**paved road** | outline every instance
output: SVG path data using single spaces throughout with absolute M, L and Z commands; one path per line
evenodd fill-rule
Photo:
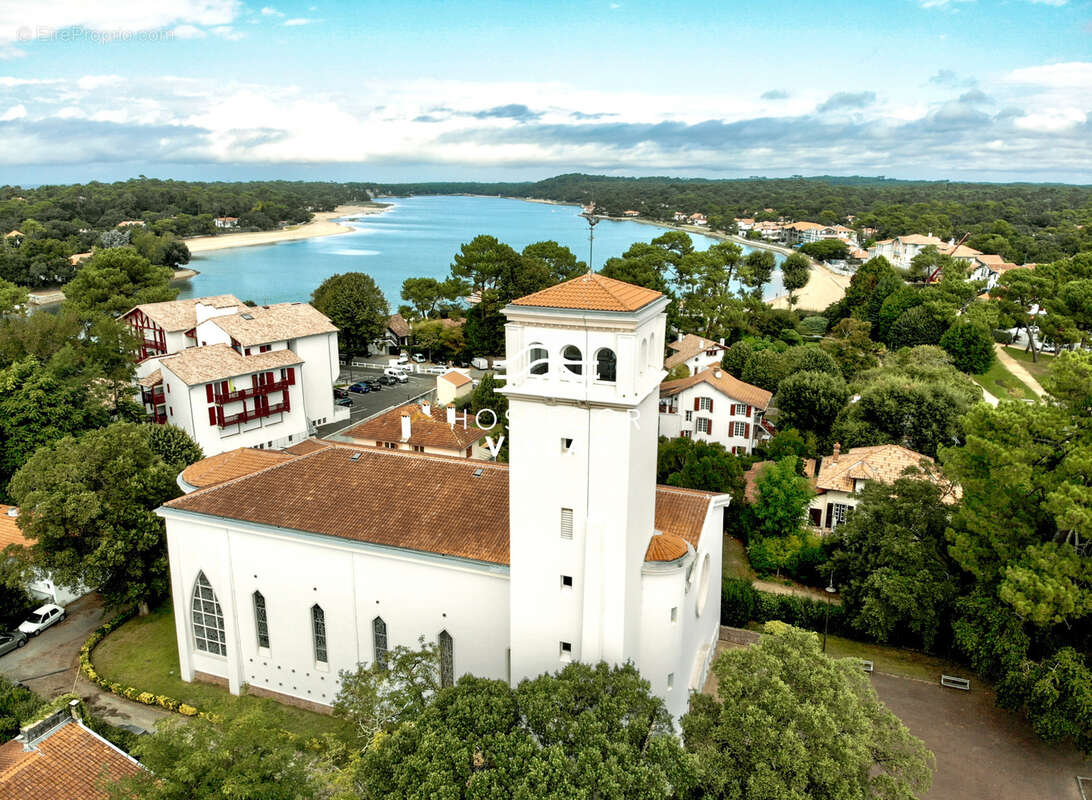
M 37 637 L 29 640 L 27 645 L 0 658 L 0 673 L 12 680 L 20 681 L 43 697 L 48 699 L 76 690 L 94 712 L 116 725 L 133 724 L 150 731 L 158 720 L 166 716 L 174 716 L 165 711 L 113 696 L 82 678 L 77 682 L 79 650 L 90 635 L 106 618 L 99 594 L 92 593 L 66 606 L 68 616 L 66 620 L 56 624 Z

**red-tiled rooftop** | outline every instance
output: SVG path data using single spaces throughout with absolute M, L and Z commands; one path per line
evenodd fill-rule
M 167 502 L 166 508 L 375 544 L 502 565 L 509 564 L 509 523 L 508 466 L 504 464 L 391 450 L 367 449 L 331 443 L 327 448 Z M 656 489 L 655 529 L 666 536 L 677 537 L 697 548 L 713 495 L 706 492 L 662 486 Z M 676 547 L 651 553 L 648 561 L 678 551 Z
M 563 309 L 626 312 L 637 311 L 663 296 L 661 292 L 609 278 L 599 274 L 589 273 L 512 301 L 512 305 Z

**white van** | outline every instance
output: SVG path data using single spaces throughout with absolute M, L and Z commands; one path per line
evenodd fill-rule
M 408 377 L 404 368 L 395 366 L 384 368 L 384 374 L 394 378 L 401 383 L 405 383 L 408 382 Z

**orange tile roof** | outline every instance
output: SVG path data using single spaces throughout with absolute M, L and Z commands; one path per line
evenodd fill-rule
M 139 305 L 127 312 L 123 318 L 139 309 L 147 316 L 158 324 L 166 331 L 185 331 L 197 325 L 196 308 L 197 303 L 219 309 L 234 307 L 244 307 L 244 303 L 232 294 L 220 295 Z
M 188 348 L 160 360 L 160 369 L 167 369 L 190 387 L 201 384 L 301 364 L 302 360 L 292 350 L 284 348 L 243 356 L 227 344 L 218 343 L 205 346 Z
M 686 555 L 688 551 L 687 542 L 679 536 L 668 534 L 659 533 L 652 535 L 645 556 L 645 562 L 668 562 L 673 561 Z
M 596 273 L 589 273 L 512 301 L 512 305 L 565 309 L 628 312 L 637 311 L 663 296 L 660 292 L 609 278 Z
M 0 504 L 0 552 L 9 545 L 25 546 L 30 544 L 17 524 L 18 515 L 10 512 L 17 511 L 17 507 L 8 505 Z
M 309 438 L 297 443 L 280 449 L 281 451 L 292 455 L 304 455 L 329 446 L 329 442 L 319 439 Z
M 440 377 L 454 385 L 456 387 L 460 387 L 468 383 L 472 382 L 472 379 L 465 374 L 456 370 L 452 370 L 440 376 Z
M 75 721 L 68 721 L 35 742 L 29 752 L 19 740 L 9 741 L 0 747 L 0 800 L 105 800 L 109 795 L 98 787 L 102 780 L 116 780 L 137 774 L 141 768 L 137 762 Z
M 384 449 L 365 449 L 332 443 L 328 448 L 195 492 L 165 504 L 169 508 L 387 546 L 505 565 L 509 564 L 509 520 L 508 465 Z M 664 486 L 657 487 L 654 528 L 662 534 L 679 537 L 697 548 L 713 494 Z
M 402 442 L 412 445 L 440 448 L 460 453 L 490 433 L 474 426 L 472 414 L 464 425 L 462 415 L 458 416 L 454 427 L 446 422 L 446 408 L 436 404 L 431 405 L 430 414 L 426 415 L 421 405 L 410 402 L 346 430 L 343 435 L 370 445 L 376 442 Z M 410 414 L 410 436 L 407 441 L 402 438 L 401 418 L 404 413 Z
M 853 448 L 836 456 L 823 457 L 816 480 L 817 490 L 854 492 L 854 480 L 860 479 L 891 483 L 900 477 L 907 467 L 918 467 L 924 462 L 933 465 L 934 459 L 898 445 L 883 445 Z
M 946 244 L 942 239 L 929 235 L 911 234 L 894 237 L 895 239 L 904 244 L 917 245 L 921 245 L 925 246 L 932 245 L 939 247 Z
M 694 334 L 688 334 L 681 340 L 669 343 L 668 347 L 676 351 L 665 359 L 664 366 L 668 369 L 686 361 L 704 351 L 713 348 L 725 349 L 719 343 Z
M 308 303 L 289 302 L 263 306 L 242 308 L 238 313 L 213 318 L 213 323 L 244 347 L 326 333 L 333 333 L 339 331 L 328 318 Z
M 772 393 L 738 379 L 716 366 L 712 366 L 695 375 L 686 378 L 660 383 L 660 397 L 673 396 L 688 388 L 704 382 L 714 387 L 727 397 L 761 409 L 768 408 L 772 398 Z
M 211 456 L 188 466 L 181 474 L 182 480 L 194 487 L 203 488 L 254 473 L 261 469 L 293 459 L 295 455 L 272 450 L 244 447 Z

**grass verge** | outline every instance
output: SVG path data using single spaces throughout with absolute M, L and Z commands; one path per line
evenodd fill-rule
M 1033 361 L 1031 353 L 1027 352 L 1021 347 L 1013 347 L 1009 346 L 1004 348 L 1006 353 L 1016 360 L 1040 383 L 1047 373 L 1054 359 L 1054 355 L 1041 352 L 1037 353 L 1037 361 Z
M 992 394 L 1002 400 L 1036 400 L 1037 396 L 1028 386 L 1009 371 L 999 360 L 995 359 L 989 370 L 985 374 L 972 376 L 975 381 Z
M 722 558 L 722 571 L 724 576 L 728 577 L 754 580 L 757 576 L 750 564 L 745 547 L 742 541 L 732 536 L 725 535 L 723 539 Z
M 230 719 L 258 706 L 270 714 L 279 727 L 306 738 L 317 737 L 327 733 L 345 735 L 349 733 L 349 725 L 341 719 L 284 705 L 265 698 L 231 695 L 226 689 L 202 683 L 185 683 L 179 676 L 179 661 L 173 611 L 168 605 L 154 611 L 146 617 L 134 617 L 111 633 L 95 648 L 92 657 L 96 671 L 109 680 L 157 694 L 167 695 L 198 708 Z

